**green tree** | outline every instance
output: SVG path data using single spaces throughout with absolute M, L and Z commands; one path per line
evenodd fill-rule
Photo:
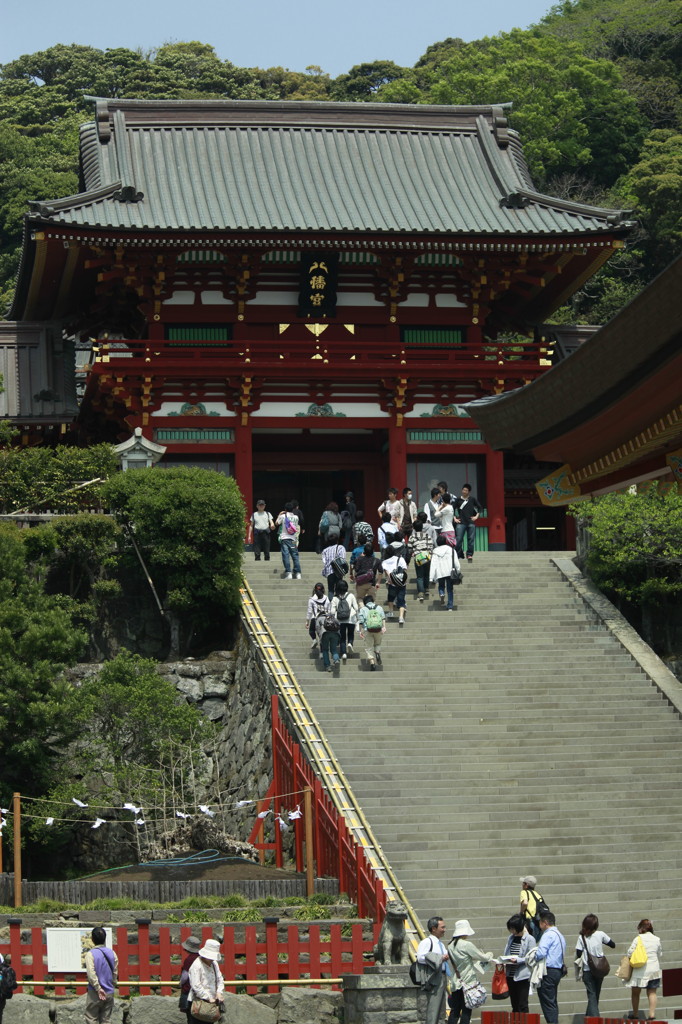
M 623 88 L 618 72 L 610 61 L 586 58 L 578 43 L 568 43 L 552 37 L 515 30 L 509 33 L 469 44 L 457 50 L 454 57 L 439 69 L 440 79 L 431 87 L 430 102 L 459 104 L 513 102 L 510 124 L 520 132 L 531 173 L 542 183 L 550 175 L 568 172 L 587 173 L 591 179 L 603 185 L 610 185 L 626 170 L 638 150 L 643 134 L 643 123 L 633 99 Z
M 618 185 L 618 190 L 626 204 L 632 204 L 646 233 L 639 246 L 644 255 L 650 278 L 661 270 L 682 250 L 682 133 L 662 129 L 652 131 L 645 141 L 639 160 L 622 179 Z
M 0 523 L 0 748 L 3 752 L 3 768 L 0 780 L 0 794 L 4 802 L 15 789 L 31 794 L 41 793 L 51 780 L 52 746 L 61 737 L 72 735 L 72 720 L 64 710 L 64 699 L 70 688 L 63 678 L 64 667 L 73 665 L 84 651 L 87 640 L 87 632 L 77 626 L 79 611 L 75 603 L 66 597 L 46 595 L 28 556 L 23 532 L 13 524 Z
M 337 77 L 332 83 L 331 98 L 338 101 L 370 101 L 376 98 L 377 93 L 381 87 L 396 79 L 402 78 L 405 73 L 405 69 L 388 60 L 378 60 L 353 66 L 348 73 Z
M 163 601 L 171 625 L 172 655 L 187 650 L 195 632 L 213 626 L 238 610 L 240 602 L 241 561 L 243 546 L 245 509 L 242 497 L 233 479 L 211 471 L 189 468 L 164 470 L 152 469 L 121 473 L 109 480 L 104 489 L 105 497 L 118 521 L 130 528 Z
M 644 493 L 611 493 L 590 502 L 576 505 L 570 511 L 590 527 L 590 544 L 587 563 L 589 575 L 599 587 L 639 604 L 655 604 L 682 595 L 682 497 L 674 487 L 662 494 L 654 485 Z
M 9 440 L 0 440 L 0 512 L 9 513 L 24 509 L 35 512 L 57 509 L 61 511 L 72 511 L 99 505 L 101 501 L 102 482 L 118 470 L 118 462 L 113 447 L 105 444 L 84 448 L 61 446 L 54 448 L 15 448 Z M 90 481 L 87 487 L 80 486 Z

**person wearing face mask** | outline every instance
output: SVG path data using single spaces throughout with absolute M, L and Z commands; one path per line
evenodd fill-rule
M 403 489 L 399 512 L 398 516 L 399 520 L 398 524 L 400 529 L 403 530 L 408 526 L 412 526 L 417 516 L 417 508 L 414 501 L 411 488 L 407 487 Z

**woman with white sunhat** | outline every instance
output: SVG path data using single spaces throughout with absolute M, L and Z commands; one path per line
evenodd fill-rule
M 469 938 L 476 933 L 467 919 L 461 919 L 456 922 L 451 942 L 448 946 L 449 961 L 453 970 L 452 989 L 448 1002 L 451 1009 L 449 1020 L 451 1024 L 469 1024 L 473 1007 L 466 1002 L 471 1002 L 470 995 L 473 986 L 480 986 L 480 976 L 483 975 L 485 966 L 493 960 L 493 952 L 482 952 Z M 477 997 L 474 992 L 474 999 L 480 999 L 474 1005 L 482 1005 L 486 995 Z
M 189 999 L 190 1012 L 187 1017 L 190 1024 L 202 1024 L 219 1018 L 224 997 L 224 980 L 217 963 L 222 959 L 219 941 L 209 938 L 199 950 L 198 956 L 189 969 L 190 990 Z

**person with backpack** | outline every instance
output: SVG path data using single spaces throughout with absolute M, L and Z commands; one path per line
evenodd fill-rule
M 331 672 L 335 668 L 340 665 L 340 623 L 330 608 L 325 616 L 321 617 L 322 625 L 322 629 L 320 639 L 320 650 L 322 655 L 324 667 L 327 672 Z
M 319 618 L 325 616 L 329 610 L 330 602 L 325 592 L 324 584 L 318 582 L 315 585 L 311 596 L 308 601 L 306 620 L 306 627 L 312 641 L 311 646 L 311 650 L 319 646 L 319 639 L 317 625 Z
M 389 511 L 382 513 L 382 521 L 377 534 L 378 541 L 380 550 L 384 550 L 394 541 L 399 539 L 400 534 L 396 526 L 391 517 Z
M 358 605 L 355 595 L 349 592 L 348 584 L 344 578 L 337 583 L 335 596 L 332 598 L 330 610 L 339 622 L 340 628 L 339 633 L 341 661 L 345 663 L 348 654 L 352 654 L 355 629 L 358 619 Z
M 318 553 L 330 543 L 329 534 L 334 530 L 340 537 L 341 529 L 341 519 L 337 502 L 331 501 L 326 507 L 321 516 L 318 526 Z
M 383 575 L 382 579 L 388 583 L 387 590 L 388 618 L 395 618 L 395 609 L 397 608 L 399 617 L 398 626 L 403 627 L 405 623 L 406 607 L 407 565 L 405 558 L 395 550 L 395 545 L 401 546 L 399 541 L 382 552 L 381 571 Z
M 429 567 L 429 580 L 437 584 L 441 605 L 445 605 L 445 594 L 447 589 L 447 611 L 454 611 L 454 585 L 453 572 L 460 572 L 460 565 L 455 548 L 451 547 L 446 535 L 440 534 L 437 539 L 436 546 L 433 550 Z
M 382 665 L 381 651 L 382 641 L 385 630 L 385 614 L 383 608 L 375 603 L 373 595 L 367 594 L 364 598 L 358 613 L 358 624 L 359 632 L 364 644 L 371 671 L 375 671 L 377 665 Z
M 376 576 L 381 564 L 374 554 L 371 542 L 367 542 L 363 549 L 363 553 L 357 556 L 351 568 L 351 579 L 355 582 L 357 599 L 360 603 L 368 593 L 374 599 L 376 591 Z
M 95 1022 L 108 1022 L 112 1014 L 114 1002 L 114 991 L 117 983 L 118 959 L 114 950 L 106 946 L 106 933 L 103 927 L 94 927 L 91 933 L 93 948 L 88 950 L 85 954 L 84 960 L 88 983 L 85 1008 L 85 1024 L 95 1024 Z
M 423 513 L 427 524 L 427 528 L 431 534 L 432 538 L 435 544 L 436 538 L 441 531 L 441 523 L 440 512 L 442 504 L 442 496 L 438 487 L 432 487 L 430 494 L 430 498 L 424 506 Z
M 408 548 L 411 553 L 415 568 L 418 600 L 422 602 L 429 596 L 428 592 L 430 576 L 430 565 L 434 543 L 429 531 L 425 528 L 425 524 L 420 517 L 424 513 L 419 513 L 408 539 Z
M 330 599 L 334 597 L 337 584 L 350 571 L 346 558 L 347 553 L 345 548 L 339 541 L 339 533 L 335 530 L 330 530 L 328 536 L 329 544 L 322 550 L 322 575 L 327 579 L 328 593 Z
M 539 916 L 541 911 L 550 909 L 540 894 L 536 891 L 537 881 L 536 876 L 528 875 L 519 879 L 522 884 L 522 890 L 520 896 L 520 912 L 524 919 L 527 930 L 535 937 L 536 941 L 540 940 L 541 933 L 539 925 Z
M 271 531 L 275 531 L 275 523 L 271 514 L 265 508 L 265 499 L 258 499 L 256 503 L 256 511 L 251 514 L 251 531 L 255 561 L 260 561 L 262 553 L 265 562 L 270 560 Z
M 293 573 L 296 579 L 301 579 L 301 570 L 298 549 L 300 530 L 298 518 L 293 511 L 293 502 L 287 502 L 284 509 L 277 517 L 276 524 L 278 531 L 278 537 L 284 568 L 284 579 L 292 579 L 292 562 L 293 564 Z

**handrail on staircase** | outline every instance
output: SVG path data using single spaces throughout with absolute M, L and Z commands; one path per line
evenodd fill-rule
M 277 694 L 286 709 L 293 731 L 326 797 L 330 800 L 358 847 L 362 849 L 375 876 L 381 883 L 387 897 L 393 896 L 401 901 L 407 908 L 406 935 L 413 954 L 420 939 L 424 937 L 423 927 L 400 885 L 393 870 L 376 838 L 344 773 L 304 693 L 245 577 L 241 587 L 242 613 L 247 629 L 261 653 L 265 667 L 270 674 Z

